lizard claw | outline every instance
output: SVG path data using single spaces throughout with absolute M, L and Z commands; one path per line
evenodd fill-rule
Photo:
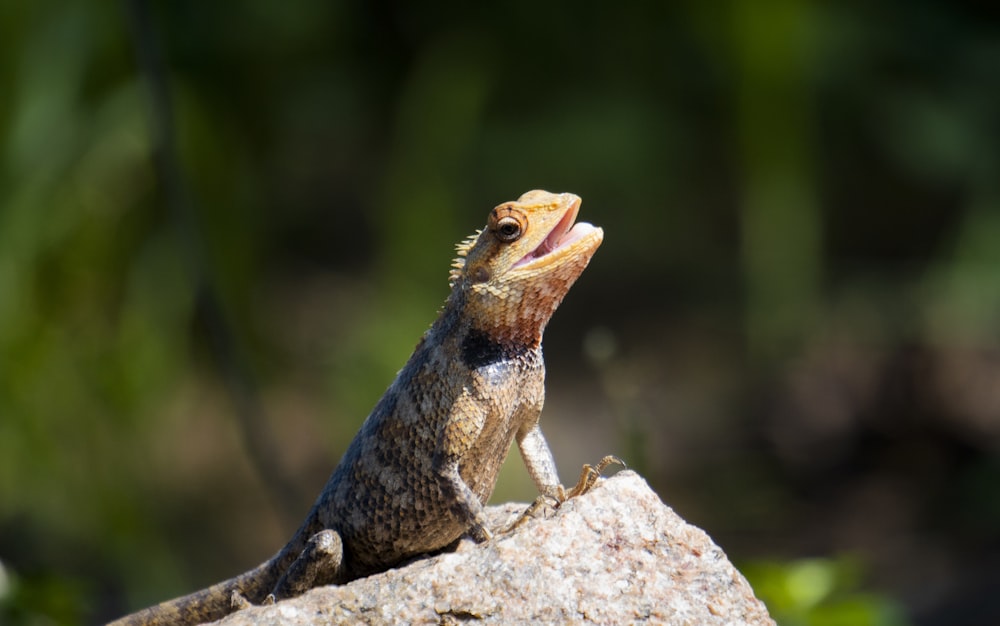
M 506 534 L 515 530 L 521 526 L 529 519 L 544 518 L 553 512 L 566 498 L 565 494 L 560 485 L 559 494 L 553 493 L 539 495 L 515 521 L 501 531 L 502 534 Z
M 606 468 L 615 463 L 623 468 L 627 468 L 625 462 L 616 456 L 612 455 L 607 455 L 601 459 L 599 463 L 595 466 L 585 464 L 577 484 L 566 496 L 567 499 L 579 496 L 588 492 L 596 483 Z
M 469 528 L 468 533 L 476 543 L 485 543 L 492 539 L 492 534 L 483 524 L 474 524 Z
M 230 606 L 235 611 L 251 607 L 252 603 L 238 590 L 233 590 L 230 596 Z

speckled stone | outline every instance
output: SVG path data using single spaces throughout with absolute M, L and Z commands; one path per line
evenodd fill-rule
M 238 612 L 218 623 L 227 625 L 318 624 L 343 623 L 382 624 L 521 623 L 548 624 L 571 623 L 616 624 L 642 623 L 700 625 L 774 624 L 762 602 L 757 599 L 747 582 L 705 532 L 682 521 L 635 472 L 625 471 L 600 482 L 589 494 L 568 501 L 548 519 L 533 519 L 511 532 L 482 545 L 464 539 L 454 552 L 417 560 L 408 565 L 341 586 L 317 588 L 298 598 Z M 526 505 L 509 504 L 487 508 L 492 527 L 503 527 L 517 516 Z

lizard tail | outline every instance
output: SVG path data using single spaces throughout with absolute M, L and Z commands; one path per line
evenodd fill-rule
M 218 620 L 252 602 L 260 603 L 264 599 L 276 582 L 275 570 L 272 559 L 249 571 L 200 591 L 149 607 L 111 622 L 108 626 L 146 626 L 193 625 Z

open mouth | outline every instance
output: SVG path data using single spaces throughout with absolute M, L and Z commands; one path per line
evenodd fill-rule
M 515 269 L 545 256 L 557 250 L 565 248 L 571 245 L 598 229 L 591 224 L 586 222 L 574 223 L 579 211 L 581 201 L 578 197 L 571 204 L 561 219 L 536 248 L 527 254 L 514 265 Z

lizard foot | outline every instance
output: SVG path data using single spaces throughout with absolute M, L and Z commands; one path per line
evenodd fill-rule
M 625 469 L 626 465 L 620 458 L 612 455 L 607 455 L 595 466 L 588 464 L 584 465 L 578 484 L 568 492 L 560 485 L 537 497 L 533 503 L 511 524 L 502 530 L 501 534 L 509 533 L 521 526 L 529 519 L 544 518 L 549 517 L 562 503 L 571 498 L 585 494 L 592 489 L 603 472 L 609 466 L 616 463 Z
M 234 612 L 254 606 L 239 590 L 234 590 L 230 596 L 230 605 Z
M 477 523 L 472 525 L 467 532 L 473 539 L 477 543 L 482 543 L 487 542 L 492 539 L 493 535 L 489 529 L 483 524 Z
M 545 494 L 538 496 L 516 520 L 499 532 L 502 534 L 507 534 L 512 532 L 521 526 L 529 519 L 543 519 L 551 516 L 551 515 L 566 498 L 565 493 L 560 485 L 557 493 Z
M 244 594 L 237 590 L 234 590 L 230 596 L 230 606 L 233 612 L 239 611 L 254 606 L 253 603 L 248 600 Z M 267 606 L 275 604 L 275 598 L 273 594 L 268 594 L 260 605 L 262 606 Z
M 343 562 L 343 545 L 340 535 L 332 530 L 328 529 L 319 532 L 311 537 L 299 555 L 278 581 L 269 597 L 272 601 L 300 595 L 312 587 L 335 580 Z
M 607 455 L 601 459 L 599 463 L 595 466 L 585 464 L 577 484 L 566 496 L 567 499 L 582 495 L 591 490 L 606 468 L 611 465 L 616 464 L 623 468 L 627 468 L 626 464 L 618 457 L 611 455 Z

